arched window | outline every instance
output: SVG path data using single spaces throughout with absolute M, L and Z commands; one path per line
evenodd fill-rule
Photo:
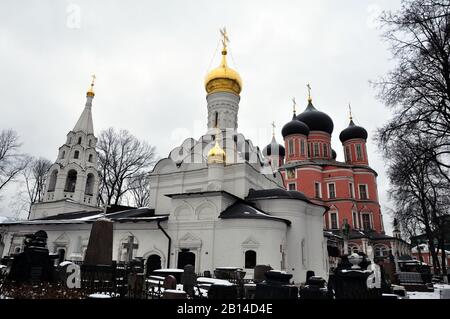
M 91 146 L 92 140 L 90 139 L 89 138 L 88 145 L 90 148 Z
M 56 169 L 51 173 L 50 177 L 48 189 L 47 191 L 49 192 L 53 192 L 55 190 L 57 178 L 58 172 Z
M 375 257 L 387 257 L 389 252 L 388 248 L 385 246 L 376 246 L 375 249 L 374 253 Z
M 65 151 L 62 151 L 61 156 L 60 158 L 63 159 L 65 158 Z
M 58 252 L 58 263 L 62 263 L 65 259 L 66 250 L 63 248 L 59 248 L 57 254 Z
M 348 254 L 357 253 L 359 252 L 359 248 L 358 246 L 353 244 L 354 245 L 348 245 Z
M 79 157 L 79 152 L 77 149 L 74 153 L 74 159 L 78 159 Z
M 68 137 L 67 144 L 69 144 L 69 146 L 72 142 L 72 137 Z
M 91 154 L 89 154 L 88 161 L 92 163 L 93 161 L 93 155 Z
M 253 250 L 247 250 L 245 253 L 245 268 L 250 269 L 251 269 L 255 268 L 256 264 L 256 258 L 257 256 L 255 251 Z
M 79 136 L 78 143 L 79 144 L 81 144 L 82 140 L 81 136 L 80 138 Z
M 94 175 L 91 173 L 90 172 L 87 176 L 86 182 L 85 193 L 87 195 L 93 195 L 93 194 L 95 179 Z
M 74 170 L 70 170 L 68 173 L 66 180 L 65 189 L 64 191 L 67 192 L 75 192 L 77 177 L 77 172 Z

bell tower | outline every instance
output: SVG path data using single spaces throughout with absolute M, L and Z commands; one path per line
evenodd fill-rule
M 98 188 L 99 180 L 96 147 L 97 139 L 94 134 L 92 115 L 92 102 L 95 95 L 94 90 L 95 75 L 93 75 L 91 84 L 86 94 L 86 101 L 84 109 L 73 129 L 67 135 L 66 141 L 59 149 L 57 158 L 55 162 L 50 168 L 48 172 L 47 181 L 44 197 L 42 202 L 33 204 L 29 219 L 36 219 L 63 213 L 76 211 L 91 210 L 97 209 Z

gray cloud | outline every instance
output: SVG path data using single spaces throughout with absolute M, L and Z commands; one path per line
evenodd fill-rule
M 261 148 L 270 141 L 272 120 L 278 124 L 277 140 L 281 141 L 281 126 L 291 118 L 291 97 L 296 96 L 299 113 L 306 107 L 306 83 L 312 83 L 315 107 L 330 114 L 334 122 L 333 147 L 342 161 L 344 155 L 337 135 L 348 125 L 347 103 L 352 103 L 355 122 L 368 130 L 370 139 L 375 129 L 384 123 L 389 116 L 388 110 L 375 99 L 375 92 L 368 82 L 386 73 L 391 66 L 386 44 L 380 40 L 380 33 L 373 19 L 380 10 L 399 7 L 399 1 L 385 0 L 363 1 L 359 0 L 339 1 L 206 1 L 10 1 L 0 2 L 0 62 L 1 128 L 12 127 L 21 134 L 24 152 L 54 160 L 59 146 L 64 142 L 66 133 L 73 127 L 84 106 L 85 94 L 92 73 L 98 75 L 93 110 L 95 132 L 111 126 L 129 129 L 132 133 L 156 146 L 160 156 L 165 156 L 188 135 L 198 138 L 206 124 L 206 106 L 203 79 L 208 69 L 218 64 L 218 51 L 211 62 L 219 40 L 218 28 L 226 26 L 230 36 L 231 65 L 239 71 L 244 82 L 239 115 L 239 130 Z M 371 166 L 380 173 L 378 181 L 380 199 L 385 215 L 386 228 L 390 229 L 386 211 L 388 204 L 386 191 L 388 187 L 383 160 L 376 151 L 376 146 L 371 139 L 368 146 Z M 0 206 L 1 215 L 10 214 L 4 201 Z

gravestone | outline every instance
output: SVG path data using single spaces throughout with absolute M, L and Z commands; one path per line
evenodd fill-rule
M 15 256 L 11 266 L 11 270 L 8 276 L 8 278 L 19 283 L 26 282 L 32 282 L 49 281 L 53 280 L 54 272 L 54 262 L 50 256 L 47 247 L 47 234 L 43 231 L 39 231 L 34 234 L 25 235 L 24 245 L 25 243 L 24 251 Z
M 163 288 L 166 289 L 170 289 L 175 290 L 177 285 L 177 281 L 176 279 L 173 275 L 169 275 L 165 277 L 163 283 Z
M 272 270 L 272 267 L 269 265 L 256 265 L 254 269 L 254 272 L 253 281 L 256 283 L 264 282 L 265 278 L 264 274 L 268 271 Z
M 369 263 L 364 256 L 353 253 L 347 258 L 343 258 L 342 262 L 338 266 L 335 271 L 332 281 L 332 287 L 329 287 L 334 290 L 336 300 L 337 299 L 369 299 L 373 297 L 367 286 L 367 279 L 373 272 L 362 267 L 366 267 Z
M 298 299 L 298 287 L 290 284 L 290 280 L 293 275 L 284 272 L 273 270 L 271 270 L 265 273 L 265 279 L 262 283 L 257 283 L 256 286 L 255 299 Z
M 181 276 L 181 283 L 183 284 L 183 288 L 186 293 L 191 297 L 195 296 L 194 295 L 194 287 L 197 283 L 197 276 L 192 265 L 189 264 L 184 267 L 184 271 L 182 275 Z
M 208 299 L 237 299 L 238 297 L 238 290 L 236 285 L 227 285 L 213 284 L 209 287 L 208 292 Z
M 86 255 L 83 264 L 92 266 L 99 265 L 103 265 L 112 266 L 112 257 L 113 235 L 113 222 L 107 219 L 104 218 L 97 220 L 93 223 L 86 252 Z

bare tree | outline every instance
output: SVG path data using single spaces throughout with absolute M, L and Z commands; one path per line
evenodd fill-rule
M 28 213 L 30 213 L 32 204 L 43 201 L 43 199 L 46 181 L 48 171 L 52 163 L 50 160 L 43 158 L 31 158 L 28 166 L 22 173 L 24 179 L 24 183 L 26 188 L 27 197 L 29 205 L 28 209 Z
M 0 131 L 0 192 L 7 185 L 11 182 L 15 181 L 21 172 L 27 167 L 28 163 L 27 159 L 23 155 L 19 153 L 19 149 L 21 145 L 18 134 L 14 130 L 8 129 Z
M 429 160 L 435 162 L 440 173 L 450 183 L 450 58 L 450 0 L 403 0 L 401 9 L 397 12 L 385 12 L 380 19 L 385 30 L 384 37 L 390 45 L 393 58 L 397 66 L 383 78 L 374 85 L 379 88 L 379 98 L 395 112 L 393 118 L 379 130 L 378 140 L 384 148 L 392 137 L 404 135 L 412 132 L 434 142 L 428 145 L 418 145 L 416 150 Z
M 435 239 L 439 239 L 440 230 L 442 226 L 441 222 L 443 215 L 448 214 L 449 204 L 448 206 L 450 188 L 444 177 L 440 173 L 436 163 L 427 160 L 427 157 L 417 151 L 420 145 L 424 145 L 429 148 L 430 141 L 424 140 L 419 136 L 413 136 L 409 135 L 396 138 L 390 141 L 384 153 L 388 166 L 388 176 L 391 186 L 389 193 L 394 202 L 394 216 L 399 220 L 403 230 L 407 230 L 412 235 L 421 232 L 425 233 L 433 260 L 433 266 L 436 272 L 445 271 L 445 263 L 440 263 L 438 259 L 435 242 Z
M 149 175 L 147 174 L 142 174 L 134 177 L 130 179 L 129 186 L 132 196 L 135 207 L 145 207 L 149 206 L 150 202 L 150 189 L 151 191 Z
M 99 195 L 103 203 L 112 204 L 120 204 L 123 196 L 133 188 L 130 184 L 131 181 L 146 173 L 154 163 L 155 153 L 155 148 L 144 141 L 140 141 L 127 130 L 121 130 L 117 133 L 113 128 L 109 128 L 101 132 L 97 146 L 101 174 Z

